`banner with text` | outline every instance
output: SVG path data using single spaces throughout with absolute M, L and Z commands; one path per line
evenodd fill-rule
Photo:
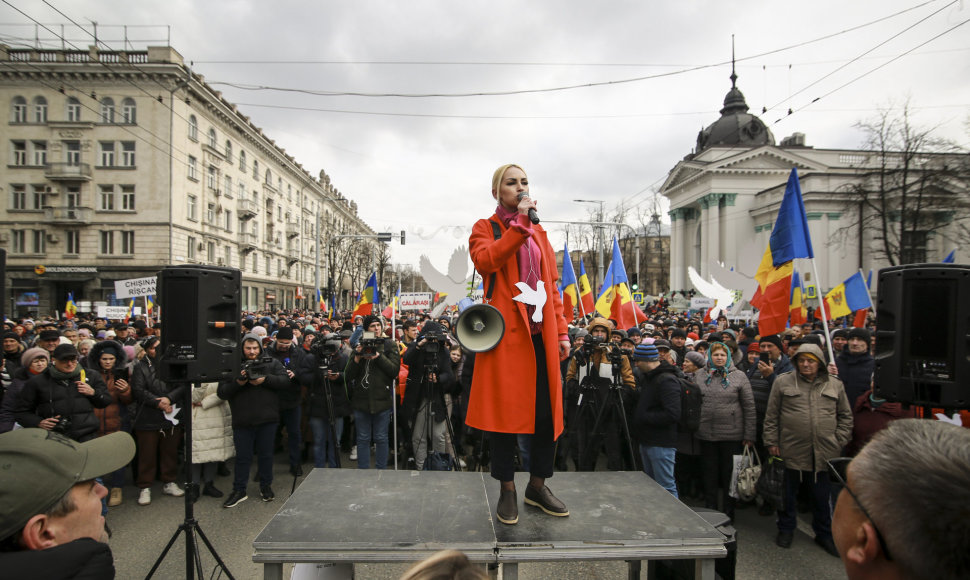
M 432 301 L 432 293 L 401 293 L 399 301 L 399 310 L 403 311 L 408 310 L 413 310 L 430 309 Z
M 128 316 L 129 310 L 128 306 L 97 306 L 97 316 L 101 318 L 106 318 L 112 320 L 122 320 Z M 142 315 L 142 307 L 136 306 L 133 310 L 132 315 L 137 316 Z
M 153 276 L 143 278 L 120 280 L 115 281 L 116 298 L 121 299 L 138 297 L 152 295 L 156 295 L 156 285 L 157 277 Z

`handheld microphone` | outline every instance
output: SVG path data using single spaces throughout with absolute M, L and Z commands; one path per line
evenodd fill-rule
M 539 224 L 540 220 L 534 208 L 530 208 L 528 211 L 528 216 L 530 220 L 533 224 Z M 525 198 L 529 198 L 529 194 L 526 192 L 522 192 L 517 195 L 517 199 L 520 201 Z

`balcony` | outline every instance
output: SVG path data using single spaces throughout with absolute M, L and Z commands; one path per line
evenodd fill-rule
M 255 233 L 247 232 L 239 232 L 239 242 L 242 248 L 248 251 L 255 250 L 258 246 L 258 238 Z
M 93 211 L 91 208 L 83 207 L 44 207 L 45 222 L 56 225 L 88 225 L 91 221 Z
M 45 168 L 45 177 L 50 180 L 55 181 L 67 181 L 71 182 L 86 181 L 90 181 L 92 177 L 91 165 L 86 163 L 73 164 L 64 162 L 58 163 L 48 163 Z
M 239 199 L 237 202 L 237 212 L 240 219 L 248 219 L 256 216 L 258 210 L 256 203 L 251 200 L 245 199 Z
M 292 239 L 299 236 L 300 232 L 300 226 L 298 221 L 291 221 L 286 222 L 286 235 L 288 239 Z
M 288 265 L 291 265 L 299 261 L 299 253 L 297 248 L 287 248 L 285 252 L 285 257 Z

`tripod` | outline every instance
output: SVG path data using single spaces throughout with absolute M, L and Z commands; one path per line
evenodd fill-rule
M 613 347 L 607 354 L 611 362 L 612 379 L 607 386 L 600 381 L 590 380 L 589 374 L 583 382 L 577 414 L 579 447 L 579 459 L 577 467 L 580 471 L 595 471 L 595 464 L 607 419 L 614 418 L 621 428 L 621 436 L 625 439 L 626 449 L 633 465 L 636 466 L 636 457 L 629 428 L 623 396 L 624 386 L 621 379 L 621 367 L 618 357 L 623 356 Z M 592 426 L 588 432 L 584 432 L 582 428 L 593 416 Z M 588 369 L 591 362 L 587 362 Z M 618 450 L 621 454 L 622 461 L 622 450 Z
M 201 388 L 201 382 L 195 382 L 190 389 L 186 389 L 182 402 L 184 411 L 183 418 L 185 435 L 184 440 L 185 470 L 188 481 L 184 498 L 185 517 L 183 522 L 174 533 L 147 575 L 146 580 L 153 576 L 180 535 L 184 532 L 186 541 L 185 552 L 185 576 L 186 580 L 192 580 L 197 576 L 201 579 L 205 577 L 196 536 L 200 538 L 221 569 L 230 580 L 234 578 L 217 552 L 202 530 L 194 516 L 194 498 L 198 496 L 198 483 L 192 481 L 192 388 Z
M 448 461 L 450 469 L 456 471 L 462 471 L 457 456 L 460 443 L 455 438 L 454 432 L 450 419 L 447 415 L 447 407 L 443 392 L 437 387 L 437 353 L 428 352 L 425 356 L 434 356 L 435 361 L 426 361 L 424 365 L 423 374 L 421 382 L 421 398 L 412 418 L 411 423 L 416 430 L 419 416 L 423 405 L 425 407 L 426 423 L 425 442 L 429 450 L 425 458 L 425 469 L 428 469 L 428 461 L 434 462 L 439 456 L 434 449 L 433 441 L 434 437 L 434 426 L 436 422 L 435 402 L 440 403 L 442 409 L 446 410 L 443 420 L 446 428 L 446 441 L 450 439 L 455 454 L 448 454 Z M 412 447 L 412 455 L 418 451 Z
M 336 440 L 336 419 L 334 416 L 334 407 L 332 393 L 332 384 L 328 377 L 329 370 L 333 363 L 332 357 L 326 364 L 318 366 L 318 370 L 321 372 L 321 382 L 325 399 L 328 417 L 328 424 L 327 426 L 329 443 L 327 449 L 327 455 L 330 455 L 329 448 L 333 446 L 333 456 L 336 468 L 341 468 L 341 460 L 339 450 L 339 441 Z

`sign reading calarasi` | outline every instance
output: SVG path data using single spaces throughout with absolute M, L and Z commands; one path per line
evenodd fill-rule
M 399 303 L 399 308 L 401 311 L 408 310 L 413 310 L 428 309 L 431 307 L 432 295 L 431 293 L 401 293 Z
M 118 299 L 127 298 L 132 298 L 156 294 L 156 285 L 157 277 L 153 276 L 143 278 L 123 280 L 119 280 L 115 281 L 116 296 Z

